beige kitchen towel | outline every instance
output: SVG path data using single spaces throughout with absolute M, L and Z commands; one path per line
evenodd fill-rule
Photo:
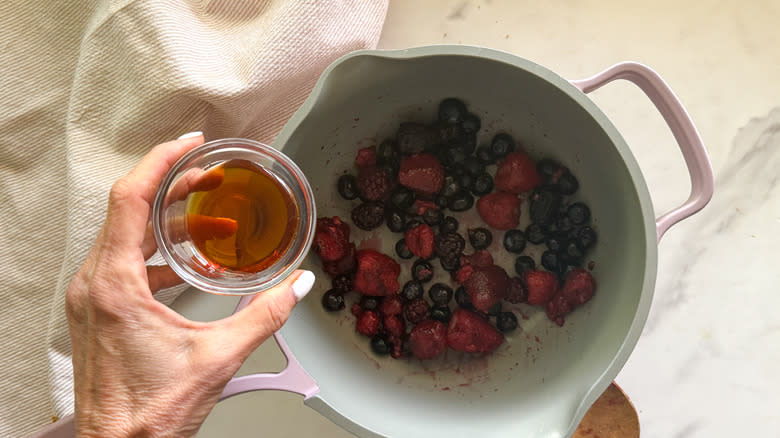
M 0 437 L 21 437 L 72 411 L 70 348 L 64 313 L 64 290 L 91 246 L 104 215 L 108 191 L 113 182 L 130 170 L 150 147 L 190 131 L 203 130 L 207 139 L 239 135 L 269 143 L 309 93 L 321 71 L 336 58 L 352 50 L 376 47 L 387 6 L 386 0 L 189 0 L 48 0 L 44 1 L 4 0 L 0 2 L 0 253 L 0 383 Z M 172 300 L 177 290 L 164 296 Z

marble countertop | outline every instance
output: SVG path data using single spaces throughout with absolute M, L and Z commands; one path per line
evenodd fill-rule
M 441 43 L 478 45 L 505 50 L 544 65 L 568 79 L 584 78 L 624 59 L 645 63 L 662 75 L 688 109 L 710 153 L 717 180 L 715 198 L 704 211 L 671 229 L 660 244 L 657 286 L 649 319 L 638 345 L 617 380 L 638 408 L 643 437 L 775 436 L 780 428 L 780 377 L 777 372 L 780 361 L 780 252 L 780 31 L 780 3 L 773 1 L 628 2 L 613 0 L 582 0 L 565 2 L 405 0 L 392 0 L 379 47 L 389 49 Z M 592 94 L 593 100 L 604 110 L 630 145 L 644 173 L 658 214 L 669 210 L 686 200 L 690 186 L 681 153 L 664 121 L 646 97 L 629 83 L 615 83 Z M 264 436 L 297 436 L 342 437 L 350 436 L 302 404 L 299 396 L 283 393 L 249 394 L 220 403 L 199 436 L 238 436 L 224 431 L 228 415 L 235 431 L 260 426 L 258 416 L 277 419 Z M 247 371 L 280 369 L 284 363 L 271 343 L 265 343 L 243 367 Z

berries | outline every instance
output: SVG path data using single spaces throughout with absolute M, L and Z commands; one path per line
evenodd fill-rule
M 474 198 L 468 191 L 462 190 L 454 195 L 449 199 L 448 206 L 449 209 L 456 212 L 460 212 L 468 210 L 474 205 Z
M 465 104 L 457 98 L 448 98 L 440 101 L 438 112 L 438 120 L 441 122 L 451 124 L 456 124 L 463 121 L 468 113 Z
M 508 193 L 518 194 L 531 191 L 541 185 L 541 178 L 537 172 L 533 160 L 526 154 L 518 151 L 510 153 L 498 163 L 496 174 L 494 182 L 497 189 Z
M 503 343 L 504 339 L 503 335 L 499 332 L 488 322 L 473 312 L 463 309 L 458 309 L 453 312 L 452 317 L 447 328 L 447 345 L 455 350 L 470 353 L 486 353 L 491 352 L 497 348 Z
M 510 279 L 509 286 L 505 300 L 513 304 L 527 302 L 528 298 L 528 292 L 520 277 L 512 277 Z
M 377 297 L 365 295 L 360 298 L 359 306 L 364 310 L 377 310 L 380 304 L 380 299 Z
M 469 174 L 475 177 L 475 178 L 484 173 L 485 173 L 485 165 L 480 162 L 474 158 L 471 157 L 461 164 L 463 170 Z
M 424 298 L 420 298 L 409 302 L 403 307 L 403 314 L 407 321 L 413 324 L 417 324 L 429 317 L 429 304 Z
M 445 259 L 447 258 L 440 258 L 440 264 L 442 268 L 446 271 L 450 272 L 454 272 L 458 270 L 461 266 L 459 258 Z
M 562 271 L 565 267 L 565 265 L 561 259 L 560 255 L 556 252 L 548 250 L 543 253 L 541 257 L 541 263 L 543 267 L 549 271 L 558 273 Z
M 480 216 L 485 223 L 494 228 L 500 230 L 507 230 L 515 227 L 519 224 L 520 210 L 520 200 L 514 195 L 502 192 L 494 192 L 481 197 L 477 202 L 477 209 Z
M 386 355 L 390 353 L 392 349 L 392 345 L 388 340 L 387 336 L 380 334 L 372 337 L 370 345 L 373 352 L 381 356 Z
M 495 135 L 491 142 L 490 148 L 492 155 L 496 158 L 502 158 L 504 157 L 515 149 L 515 143 L 511 136 L 504 133 L 500 133 Z
M 424 259 L 428 259 L 433 255 L 434 249 L 434 233 L 430 226 L 426 224 L 420 224 L 406 231 L 405 240 L 407 246 L 409 250 L 413 255 Z
M 557 182 L 557 186 L 561 194 L 566 195 L 572 195 L 578 190 L 579 186 L 578 180 L 567 169 L 560 177 Z
M 390 316 L 399 315 L 403 312 L 403 304 L 401 298 L 397 295 L 389 295 L 383 298 L 379 306 L 379 311 L 382 316 L 386 318 Z
M 437 208 L 428 208 L 423 212 L 422 216 L 423 222 L 430 226 L 435 226 L 441 223 L 444 217 L 442 212 Z
M 493 265 L 493 259 L 490 253 L 486 250 L 478 250 L 473 253 L 467 256 L 461 257 L 461 264 L 466 265 L 470 265 L 474 267 L 487 267 Z
M 412 301 L 423 297 L 424 289 L 422 283 L 418 281 L 412 280 L 404 284 L 403 288 L 401 289 L 400 296 L 406 301 Z
M 378 146 L 376 153 L 376 159 L 377 165 L 388 165 L 394 167 L 398 165 L 400 161 L 400 153 L 398 145 L 393 139 L 386 139 Z
M 382 203 L 376 202 L 366 202 L 359 205 L 352 209 L 351 216 L 352 222 L 359 228 L 366 231 L 372 230 L 380 226 L 384 221 L 384 207 Z
M 442 165 L 435 156 L 428 153 L 419 153 L 402 159 L 398 175 L 398 179 L 400 184 L 420 194 L 431 196 L 441 191 L 444 181 L 444 171 Z
M 436 283 L 430 287 L 428 294 L 430 298 L 434 305 L 441 306 L 446 306 L 453 297 L 453 290 L 448 285 L 441 283 Z
M 587 226 L 583 226 L 579 231 L 576 238 L 577 245 L 584 251 L 592 247 L 595 243 L 597 239 L 596 233 L 591 227 Z
M 338 291 L 334 289 L 330 289 L 324 294 L 322 298 L 322 304 L 324 308 L 328 311 L 332 312 L 341 310 L 345 307 L 345 303 L 343 295 Z
M 351 274 L 357 269 L 357 261 L 355 256 L 356 252 L 355 244 L 350 243 L 347 253 L 341 258 L 337 260 L 328 262 L 323 261 L 323 270 L 332 277 L 344 274 Z
M 545 184 L 553 184 L 553 178 L 556 174 L 563 167 L 558 162 L 552 159 L 547 158 L 539 160 L 536 164 L 536 168 L 540 176 Z
M 423 259 L 418 259 L 413 263 L 412 268 L 412 278 L 416 280 L 424 283 L 430 281 L 433 277 L 433 267 L 427 260 Z
M 434 144 L 437 134 L 435 130 L 426 125 L 415 123 L 406 122 L 400 124 L 396 136 L 400 153 L 406 155 L 416 154 L 422 152 L 427 145 Z
M 530 270 L 535 269 L 536 265 L 534 259 L 529 256 L 525 255 L 520 255 L 515 261 L 515 270 L 518 275 L 523 276 L 524 272 Z
M 410 259 L 414 256 L 409 250 L 406 244 L 405 239 L 401 239 L 396 243 L 395 247 L 395 251 L 398 256 L 403 259 Z
M 453 260 L 459 259 L 461 254 L 465 247 L 465 240 L 460 234 L 453 232 L 451 233 L 441 233 L 434 237 L 434 250 L 437 256 L 438 256 L 442 259 Z
M 376 335 L 379 331 L 380 323 L 379 317 L 375 311 L 365 310 L 358 318 L 356 324 L 356 330 L 361 334 L 365 336 L 372 337 Z
M 381 201 L 389 197 L 392 191 L 394 184 L 391 174 L 385 169 L 372 166 L 361 168 L 357 181 L 357 186 L 362 199 L 370 201 Z
M 491 307 L 497 303 L 505 297 L 509 284 L 509 278 L 505 271 L 500 267 L 495 265 L 491 265 L 486 267 L 475 268 L 472 273 L 463 284 L 470 297 L 474 308 L 483 312 L 487 313 Z
M 352 290 L 352 277 L 349 275 L 343 274 L 337 276 L 333 278 L 332 283 L 332 288 L 342 293 L 348 292 Z
M 489 173 L 483 172 L 476 176 L 471 189 L 472 193 L 476 196 L 481 196 L 485 195 L 489 193 L 493 190 L 494 186 L 493 179 Z
M 535 270 L 531 270 L 524 273 L 525 282 L 528 292 L 528 304 L 535 305 L 542 305 L 551 299 L 558 289 L 558 281 L 556 276 L 551 272 Z
M 416 198 L 414 192 L 404 187 L 397 187 L 391 194 L 389 199 L 389 203 L 394 207 L 402 211 L 407 209 L 413 205 Z
M 492 233 L 486 228 L 480 227 L 478 228 L 470 229 L 467 231 L 469 242 L 474 249 L 479 250 L 487 248 L 492 242 Z
M 473 309 L 473 305 L 470 297 L 468 293 L 465 288 L 466 287 L 461 286 L 456 289 L 454 296 L 456 303 L 459 307 L 466 309 Z
M 397 315 L 389 315 L 384 317 L 383 322 L 383 327 L 386 332 L 390 335 L 394 337 L 399 337 L 399 338 L 405 334 L 406 330 L 405 324 L 403 319 Z
M 356 167 L 361 168 L 375 166 L 376 162 L 376 152 L 374 146 L 359 149 L 355 159 L 355 163 Z
M 590 209 L 584 203 L 578 202 L 569 206 L 567 210 L 567 216 L 573 225 L 583 225 L 587 223 L 590 219 Z
M 525 229 L 525 234 L 527 241 L 533 244 L 540 244 L 545 242 L 547 234 L 545 229 L 543 225 L 536 223 L 532 223 Z
M 583 269 L 575 269 L 566 274 L 563 288 L 550 299 L 546 306 L 546 313 L 550 319 L 560 326 L 564 324 L 564 316 L 572 311 L 578 306 L 583 304 L 591 299 L 595 291 L 595 282 L 591 274 Z
M 557 217 L 558 211 L 560 207 L 562 199 L 559 194 L 549 190 L 538 190 L 531 195 L 529 211 L 532 223 L 535 223 L 548 225 L 553 223 Z
M 353 280 L 353 288 L 358 292 L 365 295 L 369 295 L 382 296 L 390 294 L 394 294 L 399 290 L 398 277 L 400 273 L 400 267 L 397 262 L 391 258 L 372 249 L 357 250 L 356 259 L 357 257 L 358 268 Z
M 448 306 L 439 306 L 433 307 L 430 311 L 430 315 L 431 319 L 439 321 L 443 323 L 447 323 L 451 318 L 452 312 Z
M 337 217 L 328 218 L 324 217 L 317 219 L 315 234 L 313 238 L 312 249 L 320 258 L 324 262 L 330 262 L 339 260 L 345 257 L 350 249 L 349 235 L 350 231 L 349 226 Z
M 493 154 L 489 146 L 481 146 L 476 148 L 475 155 L 479 163 L 486 165 L 495 163 L 496 159 Z
M 439 356 L 446 350 L 448 343 L 448 330 L 446 325 L 439 321 L 433 320 L 427 320 L 416 325 L 410 333 L 409 340 L 409 347 L 411 352 L 414 357 L 422 360 L 432 359 Z
M 441 234 L 450 233 L 455 233 L 459 227 L 459 223 L 457 219 L 451 216 L 446 216 L 442 221 L 439 226 L 439 230 Z
M 509 332 L 514 330 L 518 327 L 518 322 L 516 316 L 511 312 L 502 312 L 497 315 L 496 326 L 500 332 Z
M 545 243 L 549 250 L 553 252 L 557 252 L 561 251 L 566 243 L 566 237 L 563 235 L 556 234 L 550 236 L 546 239 Z
M 524 250 L 526 245 L 526 240 L 525 235 L 522 230 L 513 229 L 505 232 L 503 242 L 504 247 L 507 251 L 511 253 L 515 253 L 519 254 Z
M 337 190 L 340 196 L 346 200 L 352 200 L 357 198 L 359 194 L 359 190 L 357 185 L 357 181 L 356 177 L 350 174 L 345 174 L 340 176 L 337 182 Z
M 386 217 L 385 219 L 388 229 L 393 232 L 401 232 L 405 229 L 406 221 L 403 213 L 395 209 L 386 209 Z

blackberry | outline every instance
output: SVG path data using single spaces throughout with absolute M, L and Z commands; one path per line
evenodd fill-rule
M 502 332 L 509 332 L 515 330 L 518 326 L 518 321 L 514 313 L 510 312 L 502 312 L 497 315 L 496 324 L 497 329 Z
M 384 220 L 384 208 L 383 204 L 376 202 L 367 202 L 359 205 L 354 208 L 351 213 L 351 217 L 354 224 L 360 229 L 368 231 L 372 230 L 380 226 Z
M 488 229 L 483 227 L 471 229 L 467 231 L 469 241 L 472 247 L 476 250 L 486 249 L 492 242 L 492 233 Z
M 557 218 L 557 214 L 561 204 L 562 199 L 560 195 L 550 190 L 536 190 L 531 196 L 529 211 L 532 223 L 550 224 Z
M 412 268 L 412 277 L 413 279 L 424 283 L 430 281 L 433 277 L 433 266 L 427 260 L 423 259 L 418 259 L 413 263 Z
M 448 208 L 453 211 L 458 212 L 466 211 L 473 207 L 474 203 L 474 197 L 470 193 L 465 191 L 461 191 L 449 199 Z
M 332 288 L 342 293 L 348 292 L 352 290 L 353 285 L 351 276 L 346 274 L 342 274 L 337 276 L 333 278 L 332 283 Z
M 373 296 L 363 295 L 359 303 L 360 307 L 364 310 L 377 310 L 380 304 L 380 298 Z
M 560 193 L 564 195 L 569 195 L 573 194 L 578 190 L 579 186 L 578 180 L 567 169 L 560 177 L 557 183 Z
M 330 312 L 342 310 L 345 306 L 344 298 L 342 294 L 338 291 L 334 289 L 330 289 L 324 294 L 322 298 L 322 304 L 325 309 Z
M 473 306 L 470 295 L 466 291 L 465 287 L 461 286 L 456 289 L 454 295 L 455 301 L 459 307 L 466 309 L 472 309 Z
M 494 158 L 502 158 L 515 149 L 515 143 L 511 136 L 505 133 L 500 133 L 494 136 L 491 142 L 490 149 Z
M 438 112 L 438 120 L 441 122 L 451 124 L 457 124 L 463 121 L 468 113 L 465 105 L 461 100 L 454 98 L 446 98 L 440 102 Z
M 412 259 L 413 255 L 408 248 L 406 244 L 405 239 L 400 239 L 395 246 L 395 251 L 398 256 L 403 259 Z
M 405 218 L 403 213 L 395 209 L 386 209 L 386 224 L 389 230 L 396 233 L 404 231 L 405 227 Z
M 483 165 L 494 164 L 496 160 L 489 146 L 481 146 L 476 148 L 475 155 L 478 161 Z
M 524 272 L 535 269 L 536 265 L 534 259 L 527 255 L 523 255 L 518 257 L 515 261 L 515 270 L 517 274 L 521 277 L 523 277 Z
M 439 231 L 443 234 L 448 233 L 452 233 L 456 232 L 459 226 L 457 219 L 451 216 L 446 216 L 442 221 L 439 226 Z
M 423 298 L 424 290 L 422 283 L 418 281 L 412 280 L 405 283 L 401 290 L 400 294 L 402 298 L 406 301 L 412 301 L 419 298 Z
M 520 230 L 513 229 L 505 232 L 503 242 L 504 247 L 508 252 L 513 253 L 521 253 L 525 249 L 526 243 L 526 239 L 524 233 Z
M 543 225 L 536 223 L 532 223 L 526 228 L 525 232 L 525 236 L 527 241 L 533 244 L 539 244 L 543 243 L 546 239 L 547 235 L 547 231 Z
M 386 335 L 382 334 L 378 334 L 373 336 L 370 343 L 372 351 L 379 355 L 385 355 L 389 354 L 392 350 L 393 346 L 389 341 Z
M 477 160 L 472 157 L 471 157 L 462 164 L 464 171 L 475 177 L 476 177 L 485 172 L 485 165 L 481 163 Z
M 423 222 L 431 226 L 435 226 L 441 223 L 444 216 L 440 209 L 428 208 L 423 212 L 422 216 Z
M 459 258 L 465 247 L 465 240 L 459 233 L 440 233 L 434 237 L 434 251 L 440 258 L 450 260 L 455 258 Z
M 450 259 L 446 258 L 441 258 L 439 259 L 441 267 L 446 271 L 451 272 L 455 272 L 461 267 L 460 262 L 460 257 L 455 257 Z
M 570 205 L 567 210 L 567 216 L 571 223 L 575 225 L 583 225 L 587 223 L 590 219 L 590 210 L 587 205 L 581 202 L 577 202 Z
M 464 117 L 462 121 L 462 128 L 465 132 L 470 133 L 477 133 L 481 126 L 481 121 L 479 117 L 472 113 L 467 113 Z
M 399 210 L 404 210 L 410 207 L 414 204 L 416 196 L 415 196 L 414 192 L 405 187 L 399 186 L 391 195 L 389 199 L 389 203 L 393 206 Z
M 357 185 L 357 180 L 355 176 L 350 174 L 344 174 L 338 178 L 337 185 L 337 190 L 340 196 L 346 200 L 352 200 L 358 198 L 359 192 Z
M 597 235 L 595 231 L 589 226 L 583 226 L 579 231 L 576 238 L 577 245 L 584 251 L 592 247 L 595 243 L 597 239 Z
M 443 283 L 434 283 L 430 288 L 428 292 L 429 296 L 431 300 L 435 305 L 442 306 L 446 306 L 453 297 L 453 292 L 452 288 L 447 285 Z
M 451 309 L 447 306 L 435 306 L 430 311 L 430 318 L 439 321 L 446 324 L 450 321 L 452 314 Z
M 476 196 L 481 196 L 485 195 L 489 193 L 493 190 L 494 186 L 494 182 L 492 176 L 486 172 L 483 172 L 476 177 L 473 184 L 471 189 L 473 194 Z
M 403 315 L 410 323 L 415 324 L 421 322 L 429 317 L 429 311 L 430 307 L 426 300 L 422 298 L 406 303 L 403 309 Z

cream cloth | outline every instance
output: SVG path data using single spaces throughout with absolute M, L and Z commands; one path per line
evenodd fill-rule
M 72 413 L 72 375 L 69 343 L 64 312 L 64 291 L 92 244 L 105 213 L 108 190 L 114 181 L 128 172 L 151 146 L 200 129 L 208 139 L 242 136 L 270 143 L 289 117 L 305 99 L 322 70 L 337 57 L 352 50 L 376 47 L 386 12 L 387 0 L 304 1 L 300 0 L 189 0 L 92 0 L 76 2 L 69 0 L 24 1 L 4 0 L 0 4 L 0 262 L 1 268 L 0 297 L 2 345 L 0 356 L 0 436 L 23 436 L 51 422 L 52 417 Z M 162 301 L 172 301 L 178 290 L 164 294 Z

